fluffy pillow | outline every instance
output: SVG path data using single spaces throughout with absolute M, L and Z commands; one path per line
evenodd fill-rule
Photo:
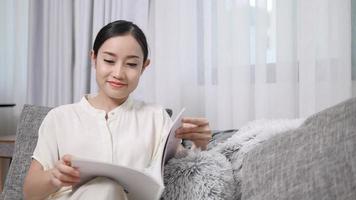
M 169 161 L 165 166 L 164 181 L 166 187 L 161 199 L 172 200 L 196 200 L 200 199 L 209 200 L 223 200 L 234 199 L 235 183 L 232 173 L 231 163 L 226 158 L 226 157 L 216 152 L 200 151 L 187 150 Z

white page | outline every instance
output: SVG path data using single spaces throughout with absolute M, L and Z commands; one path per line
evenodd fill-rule
M 182 126 L 182 119 L 183 115 L 182 115 L 185 110 L 185 108 L 183 108 L 178 114 L 173 122 L 168 136 L 167 137 L 166 143 L 163 152 L 163 157 L 161 165 L 162 165 L 162 173 L 163 171 L 163 167 L 165 163 L 173 157 L 176 153 L 178 147 L 182 140 L 175 137 L 176 134 L 175 133 L 178 128 Z
M 85 181 L 95 177 L 100 176 L 107 177 L 117 181 L 125 190 L 129 192 L 128 195 L 130 200 L 153 200 L 158 199 L 163 191 L 164 187 L 161 183 L 157 182 L 155 178 L 138 170 L 133 169 L 122 166 L 106 163 L 83 159 L 75 158 L 72 161 L 72 166 L 77 167 L 80 171 L 81 180 Z

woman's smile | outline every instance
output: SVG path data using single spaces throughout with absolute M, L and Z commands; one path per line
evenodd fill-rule
M 118 81 L 107 81 L 112 87 L 117 88 L 122 88 L 127 86 L 128 84 Z

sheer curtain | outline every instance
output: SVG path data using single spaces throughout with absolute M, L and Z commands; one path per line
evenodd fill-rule
M 350 46 L 351 42 L 350 1 L 344 0 L 336 2 L 331 0 L 249 0 L 199 1 L 180 0 L 173 1 L 153 0 L 151 8 L 153 12 L 151 18 L 153 43 L 151 44 L 153 51 L 153 73 L 150 77 L 152 83 L 147 87 L 147 91 L 152 91 L 148 87 L 156 88 L 153 94 L 146 95 L 147 98 L 177 110 L 182 107 L 187 107 L 189 115 L 205 116 L 209 118 L 213 127 L 217 129 L 236 128 L 253 119 L 270 118 L 287 118 L 304 117 L 351 97 L 351 67 Z
M 29 10 L 29 49 L 27 89 L 27 102 L 32 104 L 54 106 L 75 102 L 79 100 L 83 95 L 97 90 L 93 70 L 91 67 L 89 55 L 94 37 L 102 26 L 112 21 L 119 19 L 126 19 L 134 22 L 145 28 L 147 27 L 148 11 L 148 0 L 80 0 L 74 1 L 70 0 L 54 1 L 39 0 L 37 1 L 30 1 Z
M 27 21 L 28 9 L 28 0 L 2 0 L 0 3 L 0 79 L 0 104 L 4 103 L 15 103 L 17 107 L 9 108 L 0 108 L 0 135 L 14 134 L 16 130 L 16 122 L 26 98 L 26 93 L 27 53 L 27 39 L 28 25 Z
M 95 35 L 104 24 L 117 19 L 125 19 L 133 21 L 143 28 L 149 40 L 151 65 L 144 73 L 138 88 L 134 93 L 135 97 L 171 108 L 176 112 L 183 107 L 187 107 L 187 115 L 208 117 L 214 129 L 237 128 L 251 120 L 265 118 L 286 118 L 305 117 L 343 100 L 351 97 L 351 15 L 350 0 L 250 0 L 170 0 L 78 0 L 48 1 L 44 0 L 30 1 L 21 5 L 13 3 L 23 0 L 6 1 L 12 10 L 18 8 L 17 14 L 3 10 L 1 19 L 11 32 L 2 32 L 15 46 L 6 48 L 8 57 L 0 62 L 4 62 L 1 77 L 7 77 L 7 81 L 0 80 L 1 91 L 5 91 L 3 98 L 17 98 L 16 102 L 24 102 L 41 105 L 55 106 L 78 101 L 84 93 L 97 92 L 96 84 L 89 57 L 91 46 Z M 17 21 L 23 12 L 25 18 L 27 13 L 26 5 L 29 6 L 28 31 L 26 21 Z M 27 50 L 26 46 L 27 36 L 20 37 L 12 35 L 28 32 L 28 55 L 22 53 Z M 28 56 L 28 64 L 21 60 L 17 57 Z M 7 68 L 11 65 L 22 68 Z M 25 26 L 12 26 L 19 23 Z M 13 20 L 13 24 L 4 21 Z
M 299 91 L 300 97 L 299 105 L 301 115 L 309 114 L 341 101 L 351 96 L 351 4 L 350 0 L 331 1 L 315 0 L 311 1 L 305 0 L 301 0 L 298 4 L 298 35 L 298 58 L 300 62 L 300 84 Z

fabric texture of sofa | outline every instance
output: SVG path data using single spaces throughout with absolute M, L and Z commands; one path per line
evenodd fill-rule
M 180 199 L 184 200 L 215 199 L 246 199 L 250 200 L 269 199 L 329 199 L 352 200 L 356 199 L 356 99 L 351 99 L 315 114 L 307 119 L 300 125 L 295 121 L 293 126 L 299 125 L 294 130 L 282 129 L 277 133 L 268 136 L 261 134 L 260 140 L 255 140 L 254 148 L 245 148 L 239 143 L 235 144 L 225 136 L 217 135 L 207 151 L 199 151 L 187 150 L 177 155 L 166 164 L 164 177 L 166 188 L 161 199 Z M 0 199 L 18 200 L 22 199 L 22 185 L 30 163 L 31 158 L 37 139 L 37 131 L 44 117 L 51 108 L 27 105 L 23 109 L 18 126 L 14 154 L 2 194 Z M 238 135 L 240 131 L 237 131 L 230 139 Z M 247 140 L 246 144 L 253 142 Z M 263 127 L 258 131 L 263 132 Z
M 297 129 L 274 137 L 254 149 L 246 156 L 242 170 L 242 199 L 254 200 L 271 199 L 310 199 L 337 200 L 335 199 L 350 200 L 356 200 L 356 99 L 352 99 L 325 110 L 310 117 Z

